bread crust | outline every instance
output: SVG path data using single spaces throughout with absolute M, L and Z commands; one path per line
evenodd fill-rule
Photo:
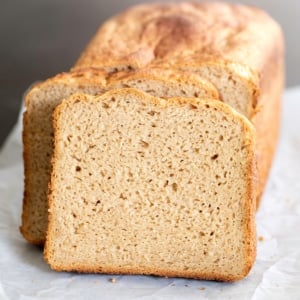
M 117 90 L 111 90 L 100 96 L 95 98 L 91 98 L 83 94 L 76 94 L 61 103 L 55 110 L 53 117 L 53 127 L 55 128 L 54 149 L 52 160 L 53 167 L 49 187 L 49 223 L 46 242 L 44 252 L 45 259 L 53 270 L 60 271 L 73 271 L 85 273 L 129 274 L 142 274 L 173 277 L 180 277 L 232 282 L 239 280 L 247 276 L 252 267 L 256 257 L 255 201 L 256 197 L 256 178 L 257 174 L 255 152 L 255 130 L 252 124 L 243 116 L 235 111 L 228 105 L 217 100 L 207 100 L 192 98 L 171 98 L 167 100 L 151 96 L 139 90 L 131 88 L 124 88 Z M 210 106 L 227 114 L 234 120 L 242 124 L 245 135 L 245 146 L 249 152 L 247 168 L 248 169 L 247 190 L 246 199 L 244 203 L 244 221 L 242 229 L 245 237 L 244 253 L 245 261 L 240 263 L 244 265 L 242 274 L 219 274 L 217 269 L 206 272 L 199 272 L 179 270 L 174 271 L 165 269 L 165 270 L 140 266 L 142 267 L 105 267 L 99 266 L 89 267 L 85 265 L 80 265 L 56 264 L 54 256 L 54 249 L 56 216 L 52 212 L 55 205 L 53 196 L 56 191 L 56 164 L 60 157 L 60 151 L 57 142 L 61 131 L 60 124 L 60 119 L 64 114 L 65 110 L 69 107 L 78 102 L 85 102 L 91 105 L 95 104 L 115 96 L 127 96 L 128 94 L 154 104 L 161 107 L 166 107 L 172 105 L 180 106 L 188 104 L 198 106 Z
M 285 84 L 284 59 L 283 51 L 284 52 L 283 38 L 282 36 L 277 46 L 274 45 L 274 49 L 269 55 L 264 67 L 260 82 L 260 93 L 259 102 L 256 108 L 256 112 L 252 119 L 252 122 L 256 128 L 257 144 L 257 164 L 259 168 L 258 189 L 256 205 L 257 209 L 259 208 L 272 163 L 276 149 L 280 127 L 281 107 L 281 100 Z

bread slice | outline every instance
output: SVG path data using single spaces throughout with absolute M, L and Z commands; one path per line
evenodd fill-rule
M 218 88 L 221 98 L 225 102 L 250 119 L 256 128 L 257 134 L 258 178 L 259 181 L 257 207 L 265 185 L 275 149 L 279 129 L 280 103 L 284 82 L 284 45 L 282 32 L 279 25 L 263 11 L 257 8 L 243 5 L 220 2 L 145 4 L 133 7 L 105 22 L 83 52 L 73 69 L 92 66 L 110 70 L 125 70 L 138 69 L 151 66 L 158 66 L 167 68 L 192 71 L 209 80 Z
M 164 98 L 179 97 L 186 97 L 220 99 L 219 93 L 215 86 L 209 81 L 192 72 L 166 68 L 151 67 L 138 70 L 131 72 L 127 72 L 121 71 L 114 73 L 109 77 L 108 90 L 120 88 L 135 88 L 144 91 L 153 96 L 156 96 Z
M 254 128 L 247 119 L 220 101 L 180 98 L 163 99 L 154 97 L 135 89 L 122 89 L 110 91 L 98 97 L 80 94 L 73 95 L 57 107 L 54 114 L 54 150 L 49 201 L 49 224 L 45 249 L 45 257 L 52 269 L 60 271 L 130 274 L 145 274 L 230 281 L 238 280 L 247 275 L 255 259 L 256 245 L 254 218 L 255 204 L 255 181 Z
M 110 74 L 105 71 L 93 69 L 84 69 L 68 73 L 60 74 L 33 87 L 26 96 L 26 111 L 24 115 L 23 141 L 24 147 L 25 190 L 24 195 L 21 231 L 24 237 L 30 242 L 36 244 L 43 244 L 45 240 L 48 216 L 48 206 L 47 202 L 48 184 L 50 179 L 53 129 L 52 126 L 52 113 L 55 107 L 65 98 L 76 92 L 81 92 L 93 95 L 100 94 L 110 89 L 115 89 L 127 86 L 135 87 L 146 90 L 156 96 L 167 97 L 179 96 L 193 97 L 218 98 L 218 93 L 215 87 L 210 83 L 198 76 L 187 72 L 178 72 L 174 76 L 168 71 L 158 69 L 116 74 Z

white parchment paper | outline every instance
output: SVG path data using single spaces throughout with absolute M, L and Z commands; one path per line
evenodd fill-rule
M 19 230 L 22 202 L 23 180 L 21 134 L 21 124 L 19 120 L 0 153 L 0 299 L 106 299 L 192 299 L 250 299 L 254 300 L 267 299 L 300 299 L 300 87 L 286 91 L 284 98 L 281 135 L 278 150 L 265 194 L 259 211 L 256 216 L 258 236 L 264 239 L 258 241 L 258 251 L 256 263 L 247 278 L 235 283 L 222 283 L 193 280 L 166 278 L 160 278 L 148 276 L 118 276 L 65 273 L 59 273 L 52 271 L 44 261 L 41 249 L 28 244 L 20 235 Z M 115 283 L 111 282 L 110 278 L 115 278 Z

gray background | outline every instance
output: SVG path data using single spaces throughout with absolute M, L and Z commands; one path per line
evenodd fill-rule
M 71 67 L 87 43 L 104 20 L 128 6 L 147 1 L 125 0 L 106 1 L 98 0 L 0 0 L 0 146 L 16 121 L 21 102 L 22 95 L 31 83 L 54 75 L 59 72 L 66 71 Z M 242 0 L 240 1 L 229 1 L 244 3 L 258 6 L 269 12 L 282 26 L 285 33 L 286 45 L 287 86 L 300 85 L 300 44 L 299 40 L 300 30 L 300 0 L 260 0 L 252 1 Z

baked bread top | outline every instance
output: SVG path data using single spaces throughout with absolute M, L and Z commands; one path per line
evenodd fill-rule
M 277 23 L 263 11 L 257 8 L 241 5 L 218 2 L 212 3 L 192 3 L 163 4 L 145 4 L 133 7 L 105 22 L 86 48 L 75 65 L 74 69 L 89 66 L 105 68 L 113 70 L 117 69 L 140 68 L 155 63 L 167 62 L 171 64 L 190 64 L 195 65 L 204 63 L 233 63 L 229 66 L 242 76 L 255 81 L 256 72 L 263 71 L 265 63 L 269 61 L 269 56 L 281 55 L 283 49 L 282 45 L 277 45 L 274 53 L 274 40 L 282 40 L 282 32 Z

